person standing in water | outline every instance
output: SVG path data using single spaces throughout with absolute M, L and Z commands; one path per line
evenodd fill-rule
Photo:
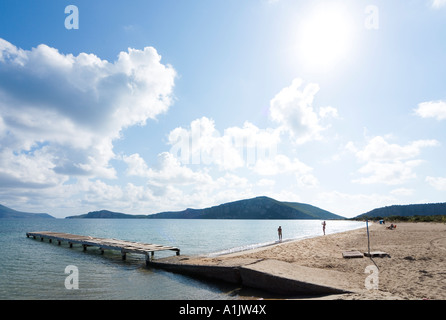
M 323 234 L 325 235 L 325 231 L 326 223 L 324 220 L 322 223 Z
M 279 226 L 278 231 L 279 241 L 282 241 L 282 230 L 281 226 Z

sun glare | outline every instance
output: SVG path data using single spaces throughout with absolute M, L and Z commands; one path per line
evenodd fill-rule
M 317 6 L 299 25 L 298 55 L 301 60 L 300 62 L 307 67 L 312 69 L 323 70 L 330 69 L 349 57 L 349 54 L 352 48 L 355 27 L 351 18 L 345 8 L 337 6 L 325 6 Z

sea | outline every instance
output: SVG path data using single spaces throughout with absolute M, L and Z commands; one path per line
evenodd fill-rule
M 89 247 L 85 253 L 80 245 L 74 245 L 72 249 L 64 242 L 60 245 L 25 237 L 27 232 L 50 231 L 174 246 L 181 250 L 181 255 L 196 256 L 216 256 L 227 253 L 247 250 L 276 243 L 278 240 L 277 229 L 280 225 L 283 230 L 283 241 L 309 238 L 322 235 L 321 220 L 211 220 L 157 219 L 0 219 L 0 300 L 7 300 L 232 300 L 262 297 L 263 293 L 229 284 L 219 282 L 207 281 L 145 266 L 145 255 L 127 254 L 127 260 L 122 261 L 120 252 L 107 249 L 103 255 L 96 247 Z M 326 234 L 341 232 L 366 227 L 363 222 L 336 220 L 327 220 Z M 155 252 L 154 259 L 176 254 L 172 251 Z

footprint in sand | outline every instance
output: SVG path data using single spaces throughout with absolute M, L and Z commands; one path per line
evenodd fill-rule
M 430 243 L 433 247 L 438 248 L 444 250 L 446 250 L 446 238 L 439 238 L 432 240 Z

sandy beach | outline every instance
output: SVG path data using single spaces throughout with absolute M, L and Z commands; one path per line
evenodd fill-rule
M 438 223 L 396 223 L 398 228 L 391 230 L 387 229 L 389 223 L 385 225 L 370 222 L 369 226 L 370 240 L 370 251 L 380 251 L 386 253 L 390 256 L 367 258 L 369 257 L 344 259 L 343 252 L 356 250 L 363 253 L 368 251 L 367 233 L 365 228 L 336 234 L 331 234 L 314 238 L 287 242 L 243 252 L 210 258 L 197 257 L 185 259 L 182 263 L 228 266 L 247 265 L 257 263 L 264 271 L 291 276 L 293 272 L 305 273 L 306 278 L 329 285 L 347 288 L 354 293 L 327 295 L 317 299 L 361 299 L 365 300 L 384 299 L 446 299 L 446 225 Z M 373 265 L 378 268 L 367 272 Z M 326 230 L 330 230 L 328 221 Z

